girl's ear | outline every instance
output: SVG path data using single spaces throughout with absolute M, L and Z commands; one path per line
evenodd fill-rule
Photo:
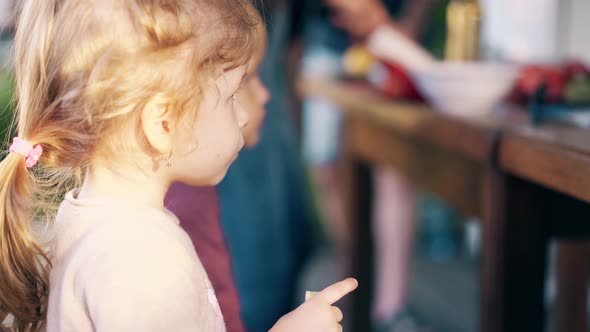
M 176 118 L 174 115 L 173 105 L 170 99 L 161 95 L 156 95 L 150 99 L 143 109 L 141 115 L 141 127 L 147 140 L 151 146 L 161 154 L 166 155 L 172 152 L 174 130 L 176 127 Z

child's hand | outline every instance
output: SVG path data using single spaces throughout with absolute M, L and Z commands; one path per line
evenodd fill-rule
M 293 311 L 282 317 L 273 327 L 269 332 L 298 332 L 302 331 L 311 332 L 333 332 L 342 331 L 342 327 L 340 324 L 343 318 L 343 314 L 341 310 L 333 305 L 337 301 L 357 288 L 358 282 L 352 277 L 329 286 Z

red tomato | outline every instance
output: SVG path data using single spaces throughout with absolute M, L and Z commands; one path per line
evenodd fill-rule
M 517 88 L 527 97 L 532 97 L 535 93 L 544 82 L 547 84 L 547 93 L 546 97 L 548 102 L 557 102 L 562 99 L 562 95 L 566 80 L 564 72 L 559 67 L 539 66 L 531 66 L 524 68 L 521 72 L 520 77 L 517 83 Z

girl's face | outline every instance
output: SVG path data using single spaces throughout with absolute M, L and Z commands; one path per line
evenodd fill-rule
M 175 181 L 180 181 L 192 185 L 214 185 L 220 182 L 244 145 L 242 130 L 248 123 L 248 114 L 242 106 L 236 100 L 236 96 L 246 73 L 246 65 L 225 72 L 204 91 L 203 98 L 197 114 L 195 123 L 191 126 L 183 126 L 179 123 L 175 137 L 170 170 Z

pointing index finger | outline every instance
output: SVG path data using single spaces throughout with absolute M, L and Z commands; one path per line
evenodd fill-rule
M 354 290 L 358 287 L 358 283 L 356 279 L 352 278 L 349 278 L 344 280 L 327 287 L 313 298 L 315 300 L 320 300 L 328 303 L 331 305 L 338 301 L 345 296 Z

